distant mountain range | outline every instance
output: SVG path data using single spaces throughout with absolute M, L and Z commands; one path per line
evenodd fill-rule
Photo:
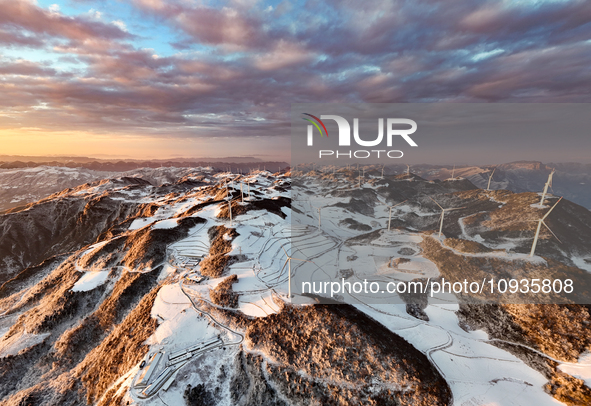
M 156 186 L 169 182 L 199 167 L 209 167 L 214 172 L 231 170 L 244 173 L 254 169 L 264 169 L 275 171 L 287 168 L 288 164 L 284 162 L 237 162 L 141 161 L 97 161 L 86 162 L 33 162 L 13 161 L 0 164 L 0 211 L 18 207 L 38 200 L 65 189 L 74 187 L 96 180 L 117 176 L 139 177 Z M 564 197 L 591 210 L 591 164 L 571 163 L 552 163 L 546 164 L 534 161 L 520 161 L 494 166 L 459 166 L 420 164 L 411 166 L 411 172 L 427 180 L 444 180 L 452 177 L 460 177 L 468 180 L 477 187 L 486 189 L 490 171 L 495 170 L 490 186 L 492 190 L 506 189 L 516 193 L 529 192 L 541 192 L 550 172 L 555 169 L 552 186 L 548 191 L 553 194 Z M 399 174 L 407 171 L 406 165 L 391 165 L 384 168 L 384 174 Z M 373 166 L 365 174 L 381 177 L 381 167 Z
M 166 162 L 213 162 L 236 163 L 261 162 L 264 160 L 254 157 L 234 157 L 212 158 L 195 157 L 191 158 L 181 157 L 162 159 L 135 159 L 124 157 L 120 157 L 98 156 L 94 157 L 74 156 L 34 156 L 12 155 L 4 155 L 0 154 L 0 162 L 8 163 L 13 162 L 36 163 L 52 162 L 67 163 L 71 163 L 106 162 L 118 162 L 122 161 L 137 162 L 155 162 L 159 163 Z
M 136 177 L 146 180 L 152 185 L 157 186 L 179 179 L 198 168 L 207 168 L 213 173 L 230 170 L 237 172 L 247 173 L 251 170 L 264 169 L 275 171 L 288 167 L 288 163 L 278 162 L 264 162 L 232 163 L 218 162 L 214 163 L 200 162 L 159 162 L 155 161 L 139 162 L 127 161 L 115 162 L 100 162 L 96 161 L 83 163 L 77 162 L 46 162 L 42 164 L 31 162 L 27 163 L 18 161 L 0 164 L 0 212 L 25 205 L 44 198 L 68 188 L 73 188 L 97 180 L 119 176 L 128 177 Z
M 217 170 L 246 171 L 253 169 L 262 169 L 266 168 L 272 171 L 279 170 L 289 166 L 289 163 L 274 161 L 264 161 L 254 158 L 213 158 L 158 160 L 102 160 L 90 158 L 83 159 L 83 158 L 70 159 L 51 157 L 21 157 L 17 160 L 9 159 L 7 161 L 6 156 L 0 156 L 0 169 L 11 169 L 30 168 L 40 166 L 45 166 L 75 168 L 82 168 L 99 171 L 110 171 L 121 172 L 141 168 L 176 167 L 200 167 L 209 166 Z

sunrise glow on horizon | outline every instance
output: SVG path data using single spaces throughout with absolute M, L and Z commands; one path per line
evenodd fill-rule
M 450 2 L 365 2 L 361 11 L 356 2 L 257 1 L 245 0 L 200 2 L 148 0 L 86 2 L 3 0 L 0 18 L 0 137 L 3 155 L 105 155 L 138 158 L 266 156 L 285 161 L 289 160 L 290 112 L 291 103 L 498 102 L 589 102 L 591 48 L 589 24 L 580 16 L 591 15 L 589 1 Z M 457 149 L 448 159 L 453 162 L 468 155 L 475 160 L 488 158 Z M 544 19 L 543 28 L 535 22 Z

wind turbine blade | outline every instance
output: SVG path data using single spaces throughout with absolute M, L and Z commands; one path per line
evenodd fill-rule
M 552 211 L 556 206 L 562 199 L 564 197 L 560 197 L 560 198 L 548 212 L 543 216 L 541 220 L 544 220 Z
M 462 207 L 456 208 L 452 208 L 444 209 L 445 211 L 449 211 L 458 210 L 466 208 L 466 206 Z
M 289 256 L 287 252 L 283 246 L 281 246 L 282 249 L 285 253 L 288 258 L 289 258 Z
M 311 261 L 303 259 L 293 258 L 292 258 L 290 259 L 295 260 L 303 262 L 313 262 Z
M 438 206 L 443 210 L 444 210 L 442 206 L 432 198 L 429 196 L 428 196 L 431 200 L 437 204 L 437 206 Z
M 408 199 L 404 201 L 403 201 L 392 206 L 389 207 L 393 207 L 392 208 L 397 206 L 401 204 L 406 202 Z
M 552 234 L 560 243 L 562 243 L 561 241 L 549 227 L 542 219 L 541 221 L 542 223 Z

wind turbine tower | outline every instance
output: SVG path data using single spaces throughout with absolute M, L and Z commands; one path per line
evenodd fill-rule
M 231 197 L 228 201 L 229 212 L 230 222 L 230 226 L 232 226 L 232 212 L 231 201 Z
M 562 199 L 562 196 L 543 217 L 539 220 L 537 220 L 538 222 L 536 233 L 533 241 L 532 246 L 529 257 L 531 257 L 534 255 L 537 243 L 541 229 L 542 224 L 546 227 L 559 242 L 561 242 L 558 238 L 554 233 L 544 221 L 556 206 Z
M 444 217 L 446 211 L 450 211 L 462 209 L 465 207 L 455 208 L 449 208 L 445 209 L 437 202 L 432 198 L 430 196 L 428 197 L 438 205 L 441 209 L 440 223 L 439 232 L 438 236 L 441 237 L 442 233 L 442 229 L 443 225 Z
M 228 188 L 228 184 L 226 180 L 226 198 L 225 198 L 228 202 L 229 213 L 230 221 L 230 226 L 232 226 L 232 212 L 231 203 L 232 197 L 229 192 Z M 233 182 L 232 184 L 232 190 L 233 188 Z
M 292 297 L 291 290 L 291 261 L 293 260 L 303 262 L 313 262 L 306 260 L 302 259 L 294 258 L 288 255 L 287 251 L 282 247 L 283 251 L 284 251 L 287 258 L 281 270 L 277 279 L 278 281 L 281 276 L 282 275 L 286 265 L 288 266 L 288 296 L 291 300 Z

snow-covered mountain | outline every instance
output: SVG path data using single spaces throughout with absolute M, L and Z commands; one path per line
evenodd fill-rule
M 362 278 L 373 266 L 383 278 L 454 277 L 458 272 L 517 273 L 525 266 L 530 272 L 570 272 L 582 278 L 579 287 L 587 289 L 591 267 L 591 212 L 563 198 L 546 222 L 564 245 L 544 230 L 534 260 L 524 259 L 532 240 L 532 222 L 548 209 L 534 206 L 540 198 L 534 193 L 514 193 L 504 190 L 486 192 L 467 180 L 430 181 L 414 173 L 380 177 L 370 172 L 360 185 L 355 171 L 231 174 L 193 168 L 179 169 L 163 168 L 167 175 L 158 171 L 107 178 L 68 189 L 0 217 L 0 405 L 117 405 L 124 404 L 147 405 L 372 405 L 581 405 L 591 403 L 589 352 L 591 345 L 588 305 L 474 304 L 460 297 L 444 305 L 423 297 L 376 304 L 356 295 L 334 299 L 341 304 L 313 305 L 319 298 L 298 295 L 288 299 L 289 268 L 295 285 L 306 263 L 286 265 L 287 254 L 296 250 L 330 275 L 340 272 L 351 281 Z M 446 214 L 441 237 L 436 236 L 441 215 L 438 206 L 459 208 Z M 350 268 L 334 268 L 336 251 Z M 403 202 L 395 208 L 390 222 L 388 206 Z M 550 194 L 547 205 L 558 200 Z
M 82 184 L 110 177 L 115 174 L 111 172 L 107 172 L 95 171 L 82 168 L 52 167 L 50 166 L 36 166 L 36 167 L 12 169 L 0 169 L 0 211 L 26 205 L 26 204 L 39 200 L 64 189 L 78 186 Z
M 591 210 L 591 164 L 569 163 L 551 163 L 545 164 L 533 161 L 520 161 L 496 165 L 474 166 L 464 166 L 412 165 L 412 172 L 428 180 L 443 180 L 455 177 L 461 177 L 469 180 L 479 188 L 487 188 L 490 174 L 494 171 L 490 185 L 490 190 L 498 190 L 503 189 L 518 193 L 525 192 L 542 192 L 551 170 L 556 169 L 551 190 L 555 194 L 566 198 Z M 386 167 L 386 173 L 394 174 L 406 172 L 407 168 L 403 165 Z
M 136 168 L 128 170 L 117 170 L 117 165 L 112 165 L 113 169 L 108 171 L 88 169 L 82 166 L 78 167 L 54 166 L 43 165 L 37 166 L 32 162 L 30 167 L 22 167 L 7 169 L 0 169 L 0 212 L 27 205 L 69 188 L 75 188 L 81 185 L 116 176 L 134 178 L 140 178 L 147 181 L 155 186 L 176 182 L 183 177 L 195 172 L 196 167 L 183 166 L 184 162 L 175 162 L 168 166 L 154 167 L 147 166 Z M 206 171 L 218 171 L 209 166 L 199 167 Z M 236 166 L 246 166 L 244 171 L 248 173 L 248 164 L 232 164 Z M 261 165 L 269 164 L 270 167 L 276 163 L 261 162 Z M 220 165 L 233 165 L 224 163 L 216 163 Z M 253 163 L 252 166 L 256 167 L 259 163 Z M 153 161 L 146 164 L 154 165 Z M 281 167 L 288 164 L 280 164 Z
M 495 169 L 490 186 L 492 190 L 504 189 L 516 192 L 538 192 L 542 190 L 552 169 L 556 170 L 551 191 L 591 210 L 591 166 L 574 163 L 543 164 L 539 162 L 522 161 L 492 166 L 459 166 L 455 168 L 450 165 L 441 166 L 433 165 L 412 165 L 412 172 L 428 180 L 443 180 L 453 177 L 459 177 L 467 179 L 479 188 L 487 188 L 490 172 Z M 129 170 L 115 170 L 115 165 L 111 171 L 95 170 L 82 167 L 39 166 L 21 167 L 10 169 L 0 169 L 0 212 L 34 202 L 67 188 L 73 188 L 89 182 L 115 176 L 140 177 L 156 186 L 172 182 L 194 171 L 196 167 L 185 167 L 181 161 L 162 167 L 151 167 L 147 166 Z M 385 173 L 390 175 L 403 173 L 408 169 L 403 165 L 385 166 Z M 270 163 L 264 162 L 251 164 L 252 167 L 263 166 L 288 166 L 283 163 Z M 367 170 L 368 174 L 381 174 L 381 167 Z M 224 163 L 216 163 L 222 170 L 226 170 Z M 247 165 L 241 173 L 247 173 L 250 169 Z

